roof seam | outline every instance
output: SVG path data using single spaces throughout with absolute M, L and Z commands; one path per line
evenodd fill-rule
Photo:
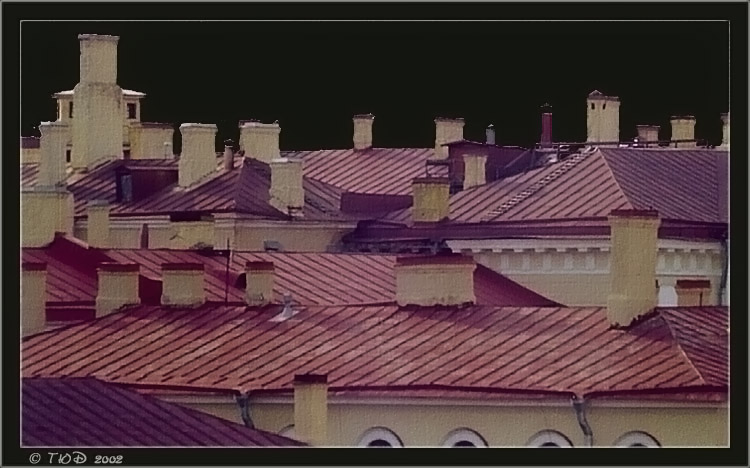
M 662 315 L 661 311 L 659 315 L 666 324 L 668 330 L 679 353 L 683 360 L 687 363 L 688 367 L 692 369 L 704 385 L 709 385 L 707 381 L 703 375 L 695 365 L 690 358 L 685 350 L 682 346 L 680 339 L 674 328 L 668 319 Z

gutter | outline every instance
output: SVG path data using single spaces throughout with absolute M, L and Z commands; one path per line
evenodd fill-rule
M 722 273 L 720 282 L 718 304 L 721 305 L 727 305 L 729 301 L 729 297 L 725 297 L 727 287 L 728 279 L 729 250 L 729 239 L 725 236 L 721 239 L 722 251 Z M 726 298 L 726 301 L 722 300 Z
M 585 400 L 574 395 L 571 400 L 574 409 L 576 413 L 576 417 L 584 435 L 584 445 L 587 447 L 593 447 L 593 432 L 586 418 L 585 409 Z

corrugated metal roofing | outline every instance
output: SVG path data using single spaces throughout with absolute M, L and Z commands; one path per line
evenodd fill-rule
M 661 150 L 600 148 L 593 151 L 572 156 L 560 162 L 457 193 L 450 198 L 450 223 L 469 223 L 589 218 L 606 217 L 613 209 L 656 209 L 664 219 L 719 223 L 727 223 L 727 151 L 705 149 L 687 150 L 665 149 Z M 387 215 L 384 220 L 411 224 L 411 208 Z
M 725 346 L 727 336 L 676 331 L 659 310 L 625 329 L 611 329 L 603 308 L 521 308 L 488 306 L 399 308 L 395 306 L 296 307 L 297 314 L 285 321 L 270 320 L 281 312 L 282 305 L 253 308 L 206 305 L 195 309 L 164 309 L 152 306 L 136 306 L 91 322 L 25 338 L 22 343 L 24 377 L 46 376 L 94 376 L 116 382 L 247 390 L 290 388 L 294 374 L 309 373 L 327 374 L 329 385 L 335 390 L 362 387 L 437 386 L 587 393 L 593 391 L 640 391 L 650 389 L 687 389 L 716 383 L 697 370 L 693 356 L 681 349 L 686 335 L 697 341 L 693 351 L 702 357 L 702 349 Z M 727 309 L 718 307 L 689 308 L 707 320 L 726 323 Z M 681 307 L 666 313 L 688 328 L 699 327 L 681 319 Z M 722 365 L 706 358 L 703 363 L 711 370 Z
M 242 447 L 263 446 L 301 446 L 306 444 L 262 430 L 253 429 L 195 410 L 163 401 L 151 396 L 142 394 L 118 385 L 110 384 L 91 378 L 71 379 L 23 378 L 22 383 L 22 446 L 79 447 L 98 447 L 145 446 L 149 447 L 232 446 Z
M 306 176 L 329 184 L 348 192 L 396 195 L 411 195 L 411 182 L 414 178 L 425 175 L 425 161 L 434 154 L 434 148 L 372 148 L 367 150 L 356 150 L 352 149 L 284 152 L 285 156 L 302 158 L 305 162 L 304 170 Z

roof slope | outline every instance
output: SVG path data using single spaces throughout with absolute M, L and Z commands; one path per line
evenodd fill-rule
M 333 390 L 380 387 L 437 386 L 587 393 L 591 391 L 640 391 L 650 389 L 685 389 L 710 383 L 681 349 L 660 310 L 624 330 L 611 329 L 602 308 L 520 308 L 487 306 L 400 308 L 394 306 L 298 307 L 296 315 L 285 321 L 272 320 L 281 312 L 281 305 L 259 308 L 206 306 L 195 309 L 165 309 L 147 306 L 132 307 L 92 322 L 25 338 L 22 343 L 23 376 L 94 376 L 118 382 L 249 390 L 290 388 L 294 374 L 312 372 L 326 374 Z M 695 333 L 696 343 L 722 347 L 726 337 Z M 716 320 L 727 315 L 727 308 L 696 308 L 694 313 Z M 699 356 L 707 345 L 693 348 Z M 679 321 L 679 308 L 671 316 Z
M 159 400 L 151 396 L 141 394 L 118 385 L 108 384 L 93 378 L 69 379 L 23 378 L 22 383 L 22 445 L 27 446 L 79 447 L 145 446 L 167 447 L 208 446 L 300 446 L 304 443 L 268 432 L 249 428 L 202 412 Z
M 596 148 L 570 157 L 560 162 L 457 193 L 450 198 L 450 223 L 467 223 L 574 219 L 606 217 L 613 209 L 655 209 L 666 219 L 718 223 L 727 223 L 727 151 L 705 149 L 687 150 L 663 149 L 657 150 Z M 384 220 L 411 224 L 411 208 L 385 215 Z

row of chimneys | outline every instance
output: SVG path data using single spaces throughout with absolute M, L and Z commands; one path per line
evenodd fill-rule
M 657 233 L 660 222 L 655 211 L 613 211 L 610 217 L 612 252 L 611 272 L 612 286 L 609 303 L 610 320 L 615 324 L 628 325 L 632 319 L 656 306 L 655 274 L 657 246 Z M 425 306 L 444 305 L 449 306 L 476 303 L 473 275 L 476 266 L 472 258 L 458 254 L 400 257 L 395 265 L 396 287 L 396 300 L 399 305 L 414 305 Z M 96 301 L 96 316 L 107 315 L 123 306 L 140 303 L 138 264 L 101 263 L 98 269 L 98 291 Z M 206 300 L 205 292 L 204 265 L 200 263 L 167 263 L 162 266 L 162 287 L 161 304 L 167 306 L 192 307 L 203 305 Z M 24 262 L 23 267 L 23 312 L 25 329 L 37 329 L 44 324 L 45 272 L 46 264 Z M 261 306 L 273 302 L 274 266 L 272 262 L 254 261 L 246 264 L 245 304 L 252 306 Z

